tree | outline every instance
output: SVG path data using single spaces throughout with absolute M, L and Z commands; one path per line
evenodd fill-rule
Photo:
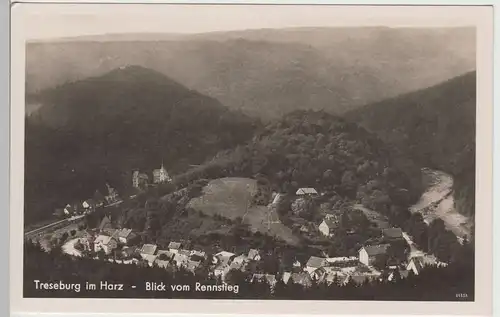
M 66 232 L 64 232 L 61 237 L 61 238 L 62 241 L 66 241 L 68 238 L 68 233 Z

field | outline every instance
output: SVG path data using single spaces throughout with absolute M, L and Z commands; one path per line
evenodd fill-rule
M 256 189 L 256 180 L 245 178 L 222 178 L 210 182 L 204 187 L 202 196 L 193 199 L 188 203 L 187 207 L 199 210 L 208 215 L 219 215 L 227 218 L 234 219 L 241 217 L 244 223 L 248 224 L 252 231 L 256 231 L 273 235 L 282 239 L 293 245 L 297 244 L 299 240 L 292 232 L 292 230 L 281 223 L 276 214 L 270 214 L 271 221 L 268 222 L 269 214 L 270 210 L 264 206 L 250 206 L 250 201 L 251 195 Z

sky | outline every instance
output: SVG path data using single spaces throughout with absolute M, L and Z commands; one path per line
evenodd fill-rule
M 17 26 L 22 28 L 26 39 L 46 39 L 87 35 L 125 33 L 201 33 L 219 31 L 270 28 L 305 27 L 372 26 L 409 27 L 436 27 L 469 26 L 477 24 L 477 16 L 471 7 L 416 7 L 404 6 L 400 7 L 368 6 L 288 5 L 170 5 L 166 4 L 132 5 L 103 5 L 87 4 L 83 5 L 67 4 L 19 4 L 12 10 L 12 19 Z

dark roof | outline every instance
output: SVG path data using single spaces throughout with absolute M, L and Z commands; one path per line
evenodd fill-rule
M 399 228 L 390 228 L 388 229 L 383 229 L 383 235 L 388 238 L 402 238 L 402 230 Z
M 389 246 L 388 244 L 383 244 L 381 245 L 377 245 L 365 246 L 364 248 L 369 256 L 375 256 L 379 255 L 384 254 L 386 253 Z
M 122 228 L 124 229 L 121 229 L 118 233 L 118 237 L 125 238 L 127 237 L 131 234 L 132 230 L 133 229 Z
M 170 242 L 168 246 L 169 249 L 180 249 L 181 245 L 181 243 L 179 242 Z
M 326 260 L 325 258 L 315 257 L 317 256 L 311 256 L 308 261 L 306 265 L 306 266 L 319 268 L 319 267 L 323 266 Z

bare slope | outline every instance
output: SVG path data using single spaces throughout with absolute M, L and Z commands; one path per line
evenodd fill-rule
M 249 224 L 253 231 L 258 231 L 276 236 L 291 244 L 297 244 L 298 238 L 292 234 L 292 230 L 281 223 L 267 223 L 270 210 L 264 206 L 259 206 L 249 205 L 251 195 L 256 189 L 257 185 L 255 179 L 243 178 L 223 178 L 213 180 L 206 186 L 204 187 L 202 195 L 193 199 L 189 202 L 187 207 L 202 211 L 204 213 L 212 216 L 217 214 L 227 218 L 234 219 L 241 217 L 244 223 Z M 271 222 L 277 221 L 276 215 Z

